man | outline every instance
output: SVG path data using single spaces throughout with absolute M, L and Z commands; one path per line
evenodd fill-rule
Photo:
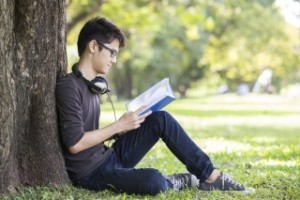
M 105 81 L 94 79 L 99 74 L 107 74 L 116 60 L 119 48 L 125 46 L 125 36 L 119 28 L 104 18 L 96 18 L 86 22 L 79 35 L 78 42 L 79 62 L 73 66 L 73 72 L 59 79 L 57 83 L 56 95 L 63 150 L 68 174 L 74 185 L 95 190 L 113 189 L 120 192 L 139 194 L 148 194 L 153 195 L 171 189 L 179 190 L 183 188 L 195 186 L 202 190 L 225 190 L 246 191 L 243 186 L 232 181 L 229 176 L 216 170 L 208 157 L 190 138 L 174 118 L 166 112 L 162 111 L 152 113 L 150 112 L 140 115 L 141 108 L 134 112 L 128 112 L 124 114 L 115 122 L 103 128 L 97 127 L 100 114 L 99 93 L 106 92 Z M 189 173 L 176 174 L 164 177 L 158 170 L 150 168 L 136 169 L 135 166 L 160 138 L 162 139 L 170 150 L 186 167 Z M 115 136 L 119 137 L 110 148 L 103 143 Z M 96 81 L 104 83 L 104 88 L 97 87 Z

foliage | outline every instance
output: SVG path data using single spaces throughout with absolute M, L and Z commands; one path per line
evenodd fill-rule
M 226 1 L 226 12 L 223 11 L 224 7 L 219 7 L 216 2 L 212 9 L 216 13 L 215 18 L 217 24 L 221 24 L 217 29 L 211 39 L 209 47 L 206 50 L 206 54 L 202 60 L 202 62 L 210 64 L 211 73 L 217 72 L 221 78 L 226 79 L 232 83 L 246 82 L 252 85 L 262 70 L 269 66 L 273 71 L 275 81 L 285 79 L 284 76 L 294 72 L 297 66 L 294 62 L 298 59 L 294 57 L 292 46 L 293 40 L 289 40 L 290 35 L 284 32 L 286 25 L 276 11 L 276 7 L 272 6 L 271 1 L 236 1 L 232 2 Z M 219 21 L 221 15 L 222 22 Z
M 279 87 L 283 84 L 299 79 L 299 69 L 300 53 L 296 50 L 300 44 L 298 30 L 285 23 L 271 0 L 264 0 L 248 1 L 244 0 L 232 1 L 227 0 L 221 1 L 187 0 L 147 0 L 139 1 L 111 0 L 102 2 L 101 7 L 90 14 L 89 18 L 93 16 L 104 16 L 112 20 L 123 29 L 128 38 L 127 46 L 122 51 L 118 59 L 117 69 L 113 70 L 110 76 L 110 81 L 115 89 L 117 96 L 129 98 L 141 92 L 147 87 L 163 77 L 169 76 L 174 87 L 182 96 L 201 79 L 207 80 L 215 85 L 226 83 L 233 89 L 241 82 L 245 82 L 250 86 L 254 84 L 260 72 L 266 67 L 270 67 L 273 71 L 273 84 Z M 73 0 L 67 11 L 69 21 L 76 16 L 76 11 L 84 10 L 95 5 L 95 1 L 87 0 L 83 1 Z M 68 34 L 68 41 L 71 47 L 75 43 L 79 29 L 86 17 Z M 72 63 L 74 60 L 74 53 L 69 53 Z
M 24 199 L 29 200 L 42 199 L 46 200 L 67 199 L 168 199 L 286 199 L 297 199 L 300 195 L 299 187 L 300 179 L 299 169 L 300 165 L 299 155 L 300 149 L 298 140 L 300 131 L 299 121 L 300 107 L 299 101 L 291 100 L 276 96 L 255 96 L 239 97 L 231 95 L 208 97 L 191 96 L 189 91 L 187 99 L 178 100 L 166 107 L 183 126 L 188 133 L 203 150 L 208 153 L 215 166 L 231 175 L 236 180 L 248 186 L 256 188 L 256 193 L 249 195 L 243 195 L 233 192 L 216 192 L 206 193 L 193 189 L 187 189 L 180 192 L 170 191 L 153 197 L 149 196 L 118 194 L 111 191 L 96 192 L 70 187 L 58 189 L 49 187 L 19 188 L 18 193 L 14 195 L 0 197 L 2 199 Z M 164 144 L 160 141 L 145 157 L 138 167 L 154 167 L 160 170 L 164 175 L 185 171 L 184 167 L 170 152 Z M 110 104 L 103 104 L 103 111 L 104 125 L 113 120 Z M 124 103 L 117 103 L 116 107 L 124 112 Z M 184 108 L 188 109 L 188 113 L 182 113 Z

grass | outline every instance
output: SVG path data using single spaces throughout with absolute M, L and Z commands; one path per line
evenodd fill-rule
M 175 101 L 166 108 L 178 120 L 193 139 L 210 157 L 216 167 L 230 174 L 236 180 L 257 190 L 254 194 L 244 195 L 233 192 L 201 192 L 196 189 L 186 189 L 180 192 L 170 191 L 154 196 L 147 196 L 120 194 L 110 191 L 94 192 L 69 186 L 64 188 L 38 187 L 26 187 L 18 189 L 18 193 L 10 196 L 0 196 L 0 199 L 24 199 L 28 200 L 45 199 L 121 199 L 168 199 L 173 200 L 180 199 L 300 199 L 300 143 L 300 101 L 276 96 L 257 96 L 239 97 L 231 95 L 212 97 L 203 97 L 191 96 L 186 99 Z M 164 174 L 168 174 L 185 171 L 185 167 L 168 151 L 164 144 L 160 141 L 145 157 L 137 167 L 153 167 L 158 169 Z M 102 126 L 109 123 L 113 120 L 113 115 L 109 104 L 104 104 L 102 115 L 103 120 Z M 119 117 L 124 110 L 124 101 L 115 105 L 117 109 L 122 111 L 117 113 Z

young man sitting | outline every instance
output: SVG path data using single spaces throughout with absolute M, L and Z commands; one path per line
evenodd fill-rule
M 208 156 L 195 144 L 180 125 L 169 113 L 162 111 L 152 113 L 150 112 L 140 115 L 141 108 L 133 112 L 126 112 L 115 122 L 107 126 L 99 128 L 98 124 L 101 111 L 99 94 L 105 93 L 107 88 L 105 80 L 96 76 L 100 74 L 106 75 L 116 62 L 119 48 L 125 46 L 125 37 L 121 30 L 115 25 L 104 18 L 94 18 L 86 23 L 81 30 L 78 41 L 79 62 L 73 65 L 73 72 L 66 75 L 58 80 L 56 90 L 57 106 L 59 114 L 60 132 L 62 140 L 63 152 L 69 177 L 76 186 L 96 190 L 113 189 L 120 192 L 139 194 L 148 194 L 153 195 L 171 189 L 180 190 L 186 187 L 198 187 L 200 191 L 221 190 L 225 191 L 229 190 L 245 192 L 245 187 L 235 182 L 227 175 L 216 170 Z M 188 173 L 176 174 L 164 177 L 157 169 L 149 168 L 138 169 L 134 168 L 159 139 L 163 141 L 172 153 L 186 166 Z M 115 136 L 119 136 L 111 147 L 107 147 L 104 142 Z

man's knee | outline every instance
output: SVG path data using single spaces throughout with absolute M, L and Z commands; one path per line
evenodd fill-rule
M 167 118 L 171 116 L 168 112 L 164 111 L 155 111 L 157 112 L 153 112 L 152 114 L 154 117 L 154 118 L 158 119 L 163 118 L 163 119 L 167 117 Z
M 168 112 L 164 111 L 156 111 L 158 112 L 154 112 L 148 117 L 149 119 L 153 124 L 154 121 L 154 124 L 165 125 L 165 123 L 167 123 L 171 118 L 171 120 L 173 119 L 171 115 Z
M 165 133 L 167 128 L 173 127 L 178 125 L 177 122 L 168 112 L 164 111 L 158 111 L 153 113 L 148 117 L 152 128 L 153 128 L 154 132 L 160 136 L 158 137 L 162 137 L 161 133 L 162 134 Z

